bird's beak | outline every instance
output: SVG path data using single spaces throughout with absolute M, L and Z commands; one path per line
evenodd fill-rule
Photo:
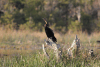
M 47 21 L 43 18 L 42 18 L 45 22 L 47 25 Z

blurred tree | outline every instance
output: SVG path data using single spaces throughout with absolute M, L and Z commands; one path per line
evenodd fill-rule
M 19 29 L 20 24 L 22 24 L 26 23 L 26 19 L 24 14 L 19 12 L 20 11 L 16 11 L 16 12 L 17 13 L 13 14 L 14 21 L 12 22 L 16 23 L 17 28 L 15 29 Z
M 82 25 L 84 24 L 81 23 L 76 20 L 77 21 L 71 21 L 71 22 L 68 27 L 69 30 L 73 32 L 83 31 L 82 30 Z
M 90 32 L 98 28 L 99 31 L 99 25 L 100 27 L 99 20 L 99 13 L 100 7 L 99 7 L 100 5 L 98 0 L 1 0 L 0 3 L 0 12 L 1 10 L 0 14 L 1 18 L 0 16 L 0 26 L 2 26 L 3 25 L 4 27 L 8 25 L 8 26 L 11 25 L 16 29 L 29 29 L 33 30 L 42 31 L 43 25 L 44 24 L 45 24 L 43 20 L 42 19 L 42 18 L 46 18 L 49 23 L 50 23 L 51 27 L 54 27 L 52 28 L 57 30 L 55 31 L 59 31 L 65 33 L 66 33 L 66 31 L 70 30 L 74 30 L 78 31 L 82 29 L 82 31 L 88 31 L 89 35 L 90 33 Z M 31 20 L 30 18 L 31 16 Z M 82 23 L 79 23 L 80 22 Z
M 28 0 L 26 2 L 25 8 L 23 10 L 26 17 L 26 19 L 29 19 L 30 16 L 32 18 L 32 23 L 30 24 L 29 20 L 27 20 L 27 24 L 30 26 L 32 25 L 33 22 L 33 26 L 35 24 L 35 28 L 37 27 L 38 29 L 41 29 L 42 26 L 42 24 L 41 27 L 38 27 L 38 24 L 42 23 L 43 21 L 42 19 L 45 15 L 42 10 L 43 10 L 43 2 L 44 0 Z M 34 26 L 30 28 L 33 28 Z M 30 25 L 29 24 L 30 24 Z
M 24 8 L 25 4 L 25 2 L 24 4 L 25 0 L 9 0 L 10 4 L 11 4 L 19 10 Z
M 2 17 L 1 15 L 0 22 L 1 26 L 2 24 L 3 30 L 5 26 L 8 25 L 12 25 L 13 21 L 12 14 L 11 14 L 7 12 L 6 11 Z
M 90 35 L 92 31 L 92 27 L 91 26 L 93 22 L 92 23 L 91 16 L 82 12 L 82 15 L 81 20 L 83 24 L 82 27 L 82 31 L 84 31 L 82 32 L 87 31 L 88 34 Z

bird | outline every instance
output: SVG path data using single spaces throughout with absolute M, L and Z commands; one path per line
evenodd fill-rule
M 97 43 L 100 43 L 100 40 L 97 40 Z
M 43 18 L 43 20 L 44 20 L 46 24 L 44 25 L 45 29 L 45 32 L 48 38 L 49 40 L 49 38 L 54 42 L 56 43 L 57 41 L 56 37 L 54 35 L 53 30 L 49 28 L 49 25 L 47 21 Z

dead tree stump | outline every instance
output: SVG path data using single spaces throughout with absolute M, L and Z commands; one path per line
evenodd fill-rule
M 75 56 L 73 55 L 77 55 L 79 53 L 80 43 L 80 39 L 77 38 L 77 34 L 75 38 L 76 39 L 74 39 L 72 44 L 70 48 L 68 48 L 68 56 L 73 58 Z
M 48 45 L 48 48 L 49 46 L 52 50 L 53 48 L 54 54 L 58 60 L 59 59 L 60 59 L 62 54 L 60 53 L 62 52 L 61 49 L 60 44 L 58 44 L 54 43 L 50 38 L 49 40 L 45 40 L 45 45 Z M 49 58 L 49 56 L 45 49 L 44 44 L 42 46 L 44 54 Z M 59 49 L 60 49 L 60 50 L 59 51 Z

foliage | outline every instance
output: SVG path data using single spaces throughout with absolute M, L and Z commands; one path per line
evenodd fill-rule
M 81 20 L 83 24 L 82 27 L 82 31 L 87 31 L 88 34 L 91 34 L 92 30 L 91 24 L 92 26 L 93 22 L 90 20 L 92 19 L 90 15 L 83 13 L 82 14 Z
M 45 24 L 42 18 L 46 18 L 48 22 L 49 22 L 51 26 L 55 25 L 55 28 L 52 29 L 55 29 L 57 31 L 66 32 L 70 30 L 72 30 L 71 26 L 74 27 L 73 31 L 87 31 L 89 34 L 96 29 L 97 29 L 98 32 L 100 30 L 98 29 L 100 24 L 99 23 L 99 19 L 98 19 L 97 15 L 98 10 L 97 9 L 93 9 L 96 7 L 93 5 L 95 1 L 93 0 L 85 0 L 87 1 L 79 0 L 71 0 L 73 1 L 67 0 L 47 0 L 49 1 L 43 0 L 10 0 L 8 1 L 3 1 L 6 3 L 1 5 L 5 6 L 3 8 L 1 7 L 0 9 L 2 9 L 0 12 L 0 26 L 4 25 L 5 26 L 4 27 L 9 28 L 9 27 L 6 27 L 5 25 L 9 26 L 10 25 L 10 28 L 14 29 L 18 29 L 17 30 L 21 29 L 21 30 L 25 29 L 29 29 L 39 31 L 43 31 L 43 25 Z M 81 15 L 81 21 L 82 22 L 78 23 L 77 13 L 78 7 L 82 8 L 81 9 L 80 11 Z M 98 20 L 97 22 L 94 22 L 94 20 Z M 88 7 L 85 6 L 89 5 L 88 6 Z M 95 14 L 93 13 L 96 12 Z M 96 25 L 97 24 L 98 22 L 98 25 Z M 94 8 L 92 8 L 93 6 Z M 30 18 L 31 16 L 31 20 Z M 78 24 L 78 26 L 76 25 Z M 77 27 L 79 26 L 79 28 Z M 92 25 L 92 29 L 91 27 Z M 94 17 L 95 16 L 97 17 Z M 94 25 L 95 23 L 95 26 Z
M 5 25 L 10 24 L 13 22 L 12 15 L 10 13 L 6 12 L 5 13 L 3 16 L 2 15 L 0 19 L 1 19 L 0 23 Z
M 82 23 L 81 23 L 76 20 L 74 23 L 72 20 L 68 27 L 70 31 L 71 31 L 75 32 L 83 30 L 82 29 Z

